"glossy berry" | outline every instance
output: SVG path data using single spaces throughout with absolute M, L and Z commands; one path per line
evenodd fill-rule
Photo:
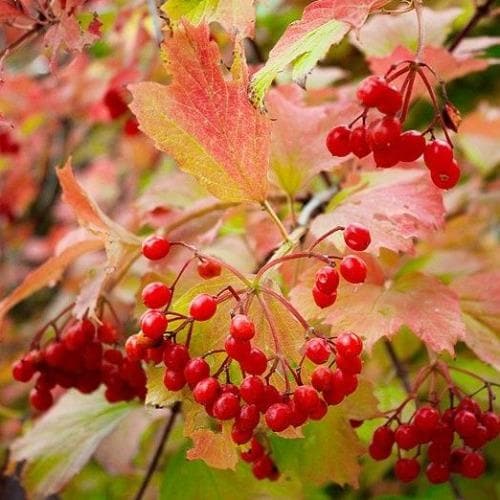
M 478 423 L 477 419 L 474 413 L 467 410 L 460 410 L 455 416 L 453 423 L 454 428 L 457 433 L 462 437 L 471 436 L 476 430 Z
M 177 371 L 183 371 L 189 361 L 190 357 L 188 349 L 185 345 L 181 344 L 174 344 L 167 347 L 164 351 L 163 360 L 167 368 Z
M 315 407 L 311 409 L 308 415 L 311 420 L 315 420 L 318 421 L 323 419 L 326 415 L 328 411 L 328 404 L 322 399 L 320 399 Z
M 454 187 L 458 182 L 461 174 L 460 169 L 456 161 L 453 159 L 450 163 L 444 164 L 436 168 L 431 171 L 431 178 L 434 184 L 441 189 L 450 189 Z
M 397 144 L 374 150 L 373 155 L 374 160 L 378 168 L 389 168 L 395 166 L 400 160 L 398 145 Z
M 400 458 L 395 465 L 395 474 L 398 479 L 403 482 L 406 483 L 410 482 L 417 478 L 420 472 L 420 464 L 416 459 L 412 458 L 411 459 L 405 458 Z
M 265 385 L 263 393 L 262 398 L 256 403 L 258 407 L 260 412 L 264 412 L 272 405 L 276 403 L 282 402 L 282 399 L 281 395 L 275 386 L 269 384 Z
M 448 464 L 430 462 L 426 469 L 426 475 L 429 481 L 434 484 L 438 484 L 443 483 L 449 480 L 450 472 Z
M 481 418 L 481 422 L 485 427 L 487 431 L 488 440 L 495 439 L 500 433 L 500 416 L 490 411 L 484 413 Z
M 46 411 L 51 407 L 53 403 L 53 399 L 52 395 L 50 391 L 36 388 L 32 388 L 29 398 L 31 406 L 35 409 L 39 411 Z
M 348 358 L 358 356 L 361 354 L 363 347 L 363 343 L 360 337 L 354 333 L 350 332 L 346 332 L 338 336 L 335 340 L 335 347 L 337 352 L 340 356 Z
M 266 424 L 271 430 L 275 432 L 279 432 L 283 431 L 290 426 L 292 417 L 292 412 L 288 404 L 282 403 L 275 403 L 269 407 L 266 411 L 264 416 Z
M 351 256 L 344 257 L 340 265 L 340 272 L 343 277 L 347 281 L 351 283 L 361 283 L 366 280 L 367 270 L 366 264 L 360 258 L 351 255 Z
M 372 149 L 384 148 L 396 143 L 400 136 L 401 132 L 401 124 L 398 118 L 391 116 L 387 116 L 371 123 L 367 131 L 367 139 Z
M 371 241 L 369 230 L 365 227 L 359 224 L 354 223 L 348 225 L 343 232 L 345 241 L 348 247 L 353 250 L 360 251 L 364 251 L 369 245 Z
M 431 141 L 426 144 L 424 151 L 424 161 L 427 167 L 431 170 L 438 169 L 445 165 L 450 163 L 453 159 L 453 151 L 451 147 L 447 142 L 440 140 L 436 139 Z
M 160 282 L 152 282 L 145 286 L 142 291 L 142 300 L 145 306 L 151 309 L 158 309 L 163 307 L 167 305 L 170 300 L 172 296 L 172 291 L 164 284 Z
M 326 294 L 323 292 L 315 285 L 312 290 L 312 293 L 314 301 L 318 307 L 323 308 L 329 307 L 335 303 L 337 296 L 336 291 L 330 294 Z
M 262 480 L 270 477 L 273 472 L 274 466 L 273 462 L 267 455 L 263 455 L 253 463 L 252 470 L 253 475 L 258 479 Z
M 236 424 L 234 424 L 231 432 L 231 436 L 232 440 L 235 444 L 242 445 L 249 442 L 253 436 L 253 430 L 248 430 L 242 429 Z
M 187 362 L 184 368 L 184 376 L 188 385 L 192 388 L 200 381 L 208 377 L 210 372 L 210 368 L 208 364 L 202 357 L 197 357 L 192 359 Z
M 488 432 L 485 426 L 481 424 L 478 424 L 473 434 L 469 436 L 463 438 L 464 444 L 471 448 L 476 449 L 482 448 L 488 441 Z
M 115 119 L 126 113 L 128 110 L 127 104 L 123 98 L 120 90 L 115 88 L 110 88 L 106 93 L 103 98 L 103 104 L 107 107 L 109 114 L 112 119 Z
M 332 370 L 324 366 L 318 366 L 313 370 L 311 377 L 311 383 L 314 388 L 319 391 L 323 391 L 327 390 L 332 386 L 334 378 Z
M 348 127 L 344 126 L 337 126 L 331 130 L 327 137 L 326 142 L 327 147 L 330 152 L 333 156 L 343 157 L 348 155 L 351 151 L 350 146 L 350 135 L 351 133 Z
M 207 280 L 216 277 L 220 276 L 221 272 L 221 267 L 219 263 L 213 260 L 209 259 L 205 259 L 198 262 L 197 270 L 200 277 Z
M 433 431 L 437 426 L 439 422 L 440 417 L 440 413 L 435 407 L 425 406 L 418 409 L 415 414 L 413 422 L 416 428 L 422 431 Z
M 392 449 L 392 447 L 395 441 L 395 434 L 393 430 L 389 427 L 384 425 L 377 428 L 374 432 L 372 439 L 372 443 L 377 446 L 380 447 Z
M 254 404 L 259 402 L 263 398 L 265 390 L 265 385 L 263 380 L 259 377 L 250 375 L 245 377 L 242 382 L 240 386 L 240 394 L 243 400 L 250 404 Z
M 171 391 L 179 391 L 185 386 L 186 382 L 185 378 L 182 372 L 169 369 L 165 371 L 163 382 L 166 388 Z
M 267 367 L 267 358 L 264 352 L 256 347 L 252 347 L 248 355 L 240 362 L 243 370 L 247 373 L 254 375 L 260 375 L 264 373 Z
M 236 423 L 239 428 L 243 430 L 252 430 L 256 428 L 259 423 L 260 417 L 260 413 L 258 407 L 254 404 L 249 404 L 241 407 L 239 414 L 236 420 Z
M 448 463 L 450 459 L 451 450 L 449 446 L 443 446 L 442 444 L 435 442 L 431 442 L 427 449 L 427 457 L 429 461 L 437 463 Z
M 369 446 L 368 450 L 371 457 L 375 460 L 379 461 L 387 459 L 391 454 L 391 450 L 392 449 L 379 446 L 373 443 Z
M 217 307 L 217 302 L 215 298 L 207 294 L 200 294 L 193 299 L 190 305 L 190 309 L 189 310 L 191 317 L 197 321 L 205 321 L 211 319 L 215 315 Z
M 76 351 L 82 348 L 86 344 L 92 341 L 95 335 L 95 328 L 92 322 L 86 319 L 75 322 L 68 327 L 63 336 L 63 340 L 65 347 L 72 351 Z
M 232 319 L 230 325 L 230 335 L 237 339 L 244 340 L 249 340 L 255 336 L 255 327 L 253 322 L 246 315 L 242 314 L 236 314 Z
M 234 394 L 230 392 L 225 392 L 218 397 L 215 401 L 213 405 L 212 410 L 214 417 L 220 420 L 228 420 L 237 417 L 240 411 L 240 406 L 239 397 Z
M 349 147 L 353 154 L 358 158 L 362 158 L 368 155 L 371 151 L 370 147 L 367 140 L 366 129 L 364 126 L 360 126 L 353 129 L 350 135 Z
M 357 93 L 357 97 L 361 104 L 365 107 L 375 107 L 380 101 L 383 95 L 384 91 L 387 86 L 387 82 L 383 79 L 379 77 L 375 76 L 370 76 L 361 82 L 358 88 Z
M 452 450 L 450 456 L 449 463 L 450 471 L 454 473 L 460 473 L 461 471 L 463 460 L 468 452 L 465 448 L 458 448 Z
M 149 237 L 143 242 L 142 247 L 142 253 L 147 259 L 155 261 L 162 259 L 168 255 L 170 248 L 170 242 L 166 239 L 159 236 L 154 235 Z
M 422 156 L 425 146 L 425 139 L 422 134 L 414 130 L 404 132 L 400 135 L 397 147 L 398 151 L 399 160 L 405 162 L 410 162 L 415 161 Z
M 331 354 L 331 350 L 326 340 L 321 338 L 313 338 L 308 340 L 305 347 L 305 353 L 306 357 L 316 364 L 322 364 L 326 362 L 329 358 Z
M 413 425 L 407 424 L 402 424 L 396 429 L 395 434 L 395 440 L 399 447 L 404 450 L 409 450 L 417 446 L 418 442 L 417 435 L 416 431 Z
M 105 344 L 112 344 L 116 343 L 119 339 L 119 334 L 117 329 L 114 325 L 106 321 L 97 327 L 97 337 L 99 341 Z
M 246 451 L 241 453 L 241 458 L 246 462 L 250 463 L 254 462 L 261 457 L 264 453 L 264 448 L 261 443 L 258 442 L 256 438 L 252 438 L 250 444 L 250 448 Z
M 402 105 L 403 101 L 401 93 L 397 89 L 391 85 L 387 84 L 382 90 L 382 94 L 376 106 L 379 111 L 384 114 L 389 115 L 393 115 L 397 113 L 400 109 Z
M 20 382 L 28 382 L 33 376 L 35 372 L 35 368 L 34 364 L 29 362 L 24 359 L 17 360 L 12 366 L 12 375 L 14 379 Z
M 477 452 L 470 452 L 465 454 L 461 466 L 460 471 L 463 476 L 474 479 L 480 477 L 484 472 L 486 467 L 486 463 L 484 458 L 481 453 Z
M 213 377 L 207 377 L 196 384 L 193 390 L 193 396 L 196 402 L 205 406 L 213 403 L 218 396 L 220 392 L 220 385 L 218 381 Z
M 362 362 L 360 358 L 356 356 L 350 357 L 346 357 L 338 355 L 337 354 L 336 361 L 337 368 L 343 372 L 343 374 L 354 375 L 361 373 L 362 367 Z
M 297 387 L 294 391 L 293 396 L 293 400 L 298 410 L 303 412 L 309 414 L 318 406 L 320 402 L 320 398 L 316 390 L 312 386 L 308 385 L 303 385 Z
M 128 358 L 133 361 L 140 361 L 143 357 L 145 353 L 145 347 L 141 341 L 138 335 L 133 335 L 128 337 L 125 343 L 125 350 Z
M 141 329 L 145 336 L 146 336 L 153 340 L 157 340 L 162 337 L 165 332 L 168 325 L 168 321 L 165 315 L 161 311 L 155 310 L 149 310 L 144 313 L 141 318 L 140 323 Z
M 240 362 L 242 362 L 250 353 L 251 349 L 251 345 L 248 340 L 244 340 L 238 339 L 230 335 L 226 339 L 224 346 L 225 350 L 230 357 Z
M 296 428 L 301 426 L 307 421 L 309 417 L 309 413 L 299 409 L 294 400 L 291 400 L 287 402 L 290 407 L 292 414 L 291 421 L 291 425 Z
M 456 408 L 457 412 L 462 410 L 466 410 L 474 414 L 478 419 L 481 417 L 482 413 L 481 409 L 478 403 L 473 399 L 469 397 L 464 397 L 460 402 Z
M 336 269 L 330 266 L 324 266 L 318 270 L 315 276 L 315 287 L 324 294 L 330 295 L 336 293 L 339 283 L 339 275 Z

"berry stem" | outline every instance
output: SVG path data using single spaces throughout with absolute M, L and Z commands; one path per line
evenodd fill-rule
M 411 100 L 411 97 L 416 76 L 416 72 L 413 68 L 408 74 L 408 76 L 403 85 L 404 89 L 404 100 L 400 118 L 401 122 L 405 121 L 407 116 Z
M 411 386 L 408 375 L 408 372 L 405 365 L 403 363 L 399 358 L 391 342 L 387 339 L 384 340 L 384 345 L 387 352 L 396 371 L 396 373 L 407 393 L 411 393 Z
M 424 48 L 425 40 L 425 28 L 422 17 L 422 9 L 423 7 L 422 0 L 414 0 L 414 7 L 417 19 L 418 35 L 418 41 L 417 48 L 415 56 L 415 59 L 418 63 L 422 55 L 422 52 Z
M 282 222 L 268 201 L 267 200 L 263 202 L 263 206 L 277 226 L 281 233 L 283 238 L 286 242 L 291 242 L 290 236 Z
M 328 231 L 321 236 L 309 247 L 308 251 L 310 252 L 318 245 L 328 237 L 336 232 L 341 231 L 342 231 L 346 228 L 342 226 L 337 226 L 332 229 Z

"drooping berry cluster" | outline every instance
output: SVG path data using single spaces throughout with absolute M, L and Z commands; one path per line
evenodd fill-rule
M 492 411 L 491 407 L 484 412 L 472 397 L 462 397 L 457 406 L 452 405 L 442 412 L 437 403 L 424 405 L 417 409 L 407 422 L 401 422 L 401 412 L 411 398 L 406 401 L 395 411 L 386 424 L 375 429 L 369 449 L 370 456 L 376 460 L 388 459 L 396 445 L 399 457 L 395 465 L 395 474 L 402 482 L 411 482 L 419 476 L 423 465 L 424 447 L 426 447 L 426 457 L 425 474 L 429 482 L 436 484 L 448 481 L 451 474 L 459 474 L 468 478 L 477 478 L 485 472 L 486 462 L 481 450 L 487 443 L 497 438 L 500 432 L 500 416 Z M 452 393 L 457 393 L 455 388 Z
M 97 327 L 88 319 L 69 322 L 60 336 L 53 339 L 41 348 L 33 349 L 12 365 L 13 379 L 23 382 L 28 382 L 38 373 L 35 385 L 30 394 L 30 402 L 32 407 L 40 411 L 46 411 L 53 403 L 52 391 L 58 386 L 65 389 L 74 388 L 85 394 L 93 392 L 103 383 L 106 387 L 105 397 L 111 402 L 130 400 L 136 397 L 144 400 L 146 377 L 141 365 L 125 356 L 116 348 L 104 348 L 104 344 L 115 344 L 118 340 L 118 331 L 112 323 L 104 321 Z
M 256 478 L 260 480 L 264 479 L 268 479 L 272 481 L 279 479 L 279 471 L 272 459 L 270 455 L 265 453 L 265 447 L 258 441 L 256 437 L 253 437 L 250 442 L 247 450 L 240 453 L 242 460 L 252 464 L 252 472 Z
M 460 177 L 460 169 L 453 155 L 453 148 L 446 130 L 446 123 L 442 116 L 440 108 L 436 110 L 436 117 L 428 130 L 422 133 L 415 130 L 403 131 L 403 126 L 409 106 L 415 75 L 419 75 L 426 85 L 436 109 L 438 104 L 435 95 L 420 65 L 409 64 L 406 68 L 391 76 L 389 71 L 385 78 L 373 76 L 367 78 L 358 86 L 357 97 L 364 110 L 358 118 L 348 126 L 343 125 L 333 128 L 328 135 L 326 141 L 327 148 L 333 156 L 343 157 L 352 154 L 361 159 L 372 153 L 377 167 L 390 168 L 401 162 L 412 162 L 417 160 L 423 155 L 425 164 L 430 170 L 432 182 L 441 189 L 449 189 L 456 185 Z M 440 120 L 448 142 L 436 139 L 433 134 L 433 123 Z M 390 81 L 406 72 L 408 76 L 400 90 L 393 86 Z M 369 110 L 377 110 L 381 114 L 368 122 Z M 430 133 L 431 140 L 426 142 L 425 133 Z M 353 128 L 360 118 L 363 123 Z

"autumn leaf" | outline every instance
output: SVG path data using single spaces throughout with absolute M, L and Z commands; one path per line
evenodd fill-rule
M 168 0 L 160 7 L 168 16 L 170 21 L 177 22 L 182 18 L 187 19 L 191 24 L 196 25 L 206 22 L 219 22 L 230 34 L 237 34 L 243 37 L 253 37 L 255 26 L 255 13 L 254 0 Z
M 379 8 L 388 2 L 381 0 L 362 0 L 354 2 L 347 0 L 316 0 L 306 7 L 300 20 L 290 25 L 271 51 L 266 65 L 253 76 L 251 86 L 251 94 L 255 103 L 262 105 L 265 93 L 278 73 L 284 70 L 291 63 L 293 80 L 300 82 L 313 68 L 319 59 L 324 57 L 331 45 L 339 43 L 352 28 L 358 29 L 364 23 L 370 11 Z
M 252 107 L 247 96 L 247 82 L 246 64 L 239 41 L 236 46 L 231 78 L 227 80 L 220 63 L 220 55 L 216 43 L 210 40 L 210 34 L 206 23 L 196 28 L 183 21 L 171 38 L 165 42 L 164 49 L 167 70 L 172 82 L 166 86 L 151 82 L 144 82 L 130 86 L 134 99 L 130 107 L 137 117 L 142 130 L 155 141 L 157 147 L 171 155 L 183 170 L 195 176 L 208 191 L 224 201 L 254 201 L 261 202 L 266 199 L 270 144 L 270 123 L 268 118 Z
M 433 186 L 426 170 L 404 169 L 391 169 L 391 171 L 374 172 L 364 174 L 359 184 L 333 198 L 326 213 L 317 217 L 310 228 L 317 238 L 336 225 L 361 224 L 370 229 L 371 243 L 367 251 L 378 255 L 381 248 L 410 253 L 414 251 L 414 238 L 424 238 L 443 225 L 444 219 L 444 210 L 441 192 Z M 330 239 L 340 248 L 346 248 L 342 238 L 337 235 Z
M 0 6 L 0 22 L 9 21 L 18 18 L 27 18 L 26 14 L 23 11 L 17 4 L 18 3 L 11 0 L 3 0 Z
M 458 295 L 466 330 L 464 341 L 480 359 L 500 370 L 500 271 L 493 272 L 482 272 L 459 278 L 453 281 L 450 287 Z

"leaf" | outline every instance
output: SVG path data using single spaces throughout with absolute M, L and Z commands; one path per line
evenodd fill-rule
M 0 5 L 0 22 L 10 21 L 14 19 L 23 17 L 27 18 L 26 14 L 19 7 L 16 3 L 11 0 L 3 0 Z
M 462 320 L 458 297 L 451 289 L 433 277 L 415 273 L 405 275 L 383 286 L 364 284 L 357 287 L 341 285 L 337 301 L 325 321 L 332 326 L 333 332 L 354 331 L 366 339 L 365 343 L 369 351 L 381 337 L 393 337 L 403 325 L 409 327 L 416 336 L 435 352 L 447 351 L 453 355 L 456 342 L 465 338 L 465 328 Z
M 306 93 L 296 85 L 289 85 L 275 88 L 270 91 L 266 98 L 266 106 L 273 123 L 272 136 L 271 167 L 279 185 L 289 194 L 293 195 L 315 175 L 323 170 L 329 170 L 333 167 L 345 161 L 345 159 L 332 157 L 325 145 L 326 137 L 330 129 L 337 125 L 351 121 L 359 112 L 359 107 L 354 103 L 342 101 L 313 106 L 307 106 L 305 102 Z
M 163 382 L 163 379 L 165 372 L 164 366 L 146 366 L 147 384 L 147 393 L 145 403 L 147 405 L 162 407 L 166 407 L 182 399 L 184 393 L 178 392 L 174 392 L 167 390 Z
M 254 0 L 168 0 L 160 7 L 168 16 L 170 21 L 177 22 L 182 18 L 186 19 L 192 24 L 197 25 L 203 23 L 219 22 L 230 34 L 237 34 L 243 37 L 253 37 L 255 29 L 255 13 Z
M 0 302 L 0 332 L 3 320 L 8 311 L 20 302 L 46 286 L 52 286 L 59 281 L 66 268 L 77 258 L 87 253 L 99 250 L 103 247 L 103 243 L 97 239 L 89 238 L 85 240 L 81 240 L 66 248 L 56 256 L 49 258 L 46 262 L 26 276 L 21 284 L 8 296 Z
M 500 271 L 496 271 L 482 272 L 459 278 L 451 283 L 451 287 L 459 298 L 466 330 L 464 341 L 482 361 L 488 363 L 500 370 Z
M 359 28 L 365 21 L 370 11 L 380 7 L 388 2 L 377 0 L 361 0 L 354 2 L 347 0 L 316 0 L 306 7 L 300 20 L 291 24 L 269 54 L 269 58 L 264 67 L 255 74 L 251 83 L 251 94 L 255 103 L 262 105 L 265 93 L 278 73 L 284 70 L 291 63 L 293 80 L 300 82 L 313 68 L 319 59 L 324 57 L 331 45 L 341 41 L 351 28 Z
M 398 252 L 412 253 L 414 249 L 413 238 L 425 238 L 444 224 L 444 210 L 441 192 L 432 185 L 427 171 L 411 169 L 391 169 L 391 171 L 374 172 L 363 175 L 358 189 L 353 188 L 350 194 L 344 191 L 332 200 L 328 213 L 316 217 L 311 227 L 313 234 L 318 237 L 337 225 L 347 225 L 351 223 L 358 223 L 367 227 L 370 231 L 372 241 L 367 251 L 378 255 L 382 247 Z M 329 239 L 341 248 L 346 248 L 343 239 L 338 234 Z
M 45 497 L 56 493 L 84 466 L 104 437 L 111 433 L 122 420 L 132 411 L 133 407 L 128 403 L 110 404 L 105 400 L 102 390 L 89 395 L 83 395 L 71 389 L 47 413 L 43 415 L 27 433 L 13 442 L 11 449 L 12 453 L 12 461 L 28 461 L 24 474 L 24 484 L 34 497 Z
M 247 96 L 247 83 L 246 64 L 239 41 L 236 46 L 231 79 L 226 80 L 221 68 L 219 51 L 215 42 L 211 41 L 207 25 L 192 27 L 184 21 L 164 45 L 167 71 L 171 77 L 171 85 L 165 86 L 151 82 L 144 82 L 130 86 L 134 99 L 130 107 L 138 119 L 141 129 L 154 140 L 158 148 L 170 154 L 184 171 L 194 176 L 210 193 L 224 201 L 263 201 L 267 193 L 267 174 L 269 163 L 270 139 L 270 123 L 268 118 L 252 107 Z

